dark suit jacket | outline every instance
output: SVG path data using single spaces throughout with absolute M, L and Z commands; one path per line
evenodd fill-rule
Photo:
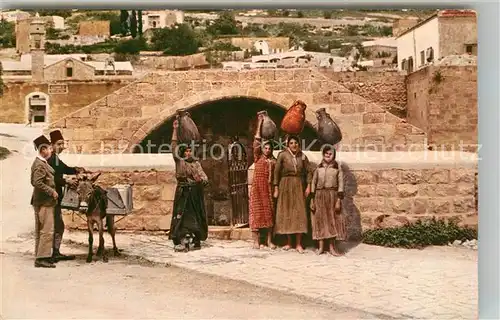
M 56 190 L 59 196 L 58 203 L 62 202 L 63 194 L 63 188 L 66 182 L 63 177 L 64 174 L 69 175 L 77 174 L 76 168 L 67 166 L 54 152 L 48 160 L 48 164 L 54 169 L 55 173 L 54 175 L 55 181 Z
M 34 188 L 31 200 L 31 204 L 36 207 L 43 206 L 55 206 L 57 202 L 52 195 L 55 190 L 54 171 L 48 163 L 44 161 L 37 157 L 34 161 L 31 168 L 31 183 Z

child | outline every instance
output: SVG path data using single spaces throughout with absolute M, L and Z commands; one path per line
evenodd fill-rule
M 346 236 L 346 230 L 344 217 L 341 211 L 341 200 L 344 195 L 344 181 L 343 172 L 341 167 L 335 159 L 337 151 L 329 146 L 325 146 L 322 151 L 323 159 L 314 172 L 311 185 L 311 192 L 313 196 L 310 204 L 311 208 L 312 235 L 314 240 L 319 240 L 318 255 L 324 252 L 324 241 L 329 239 L 330 253 L 335 256 L 339 256 L 340 254 L 335 245 L 335 240 L 345 240 Z

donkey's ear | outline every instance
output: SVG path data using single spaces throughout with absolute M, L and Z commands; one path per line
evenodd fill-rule
M 90 181 L 93 183 L 95 183 L 95 182 L 99 177 L 101 175 L 100 171 L 99 173 L 94 174 L 90 177 Z

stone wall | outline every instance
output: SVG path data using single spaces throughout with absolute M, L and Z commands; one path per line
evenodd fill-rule
M 458 55 L 466 53 L 466 44 L 477 44 L 478 40 L 477 29 L 477 19 L 475 14 L 472 16 L 439 16 L 439 36 L 440 56 L 439 58 L 445 57 L 451 55 Z
M 402 118 L 406 118 L 406 106 L 407 102 L 406 89 L 405 74 L 397 72 L 339 72 L 323 71 L 330 79 L 343 85 L 353 93 L 358 95 L 368 100 L 377 103 L 386 110 Z M 391 60 L 391 58 L 385 58 L 389 60 Z
M 78 27 L 78 35 L 81 36 L 104 36 L 109 37 L 110 35 L 110 21 L 80 21 Z
M 407 79 L 408 93 L 408 122 L 423 129 L 428 135 L 428 144 L 440 148 L 458 148 L 462 145 L 465 150 L 470 151 L 477 150 L 478 118 L 477 95 L 477 66 L 430 66 L 410 74 Z
M 425 133 L 386 111 L 380 105 L 349 91 L 345 86 L 314 69 L 292 69 L 288 70 L 272 70 L 224 71 L 219 70 L 176 72 L 155 72 L 97 101 L 69 116 L 51 124 L 49 129 L 61 128 L 68 137 L 71 150 L 81 150 L 85 153 L 101 153 L 103 143 L 115 153 L 131 152 L 134 146 L 140 143 L 154 130 L 173 117 L 180 108 L 199 107 L 208 102 L 238 97 L 265 100 L 286 110 L 297 99 L 301 99 L 307 104 L 306 119 L 310 125 L 316 125 L 317 121 L 314 111 L 325 107 L 342 129 L 343 133 L 342 146 L 349 148 L 365 148 L 369 146 L 387 150 L 424 147 Z
M 374 153 L 339 153 L 339 158 L 345 171 L 346 197 L 343 203 L 343 209 L 348 219 L 349 232 L 352 237 L 358 236 L 362 230 L 378 227 L 385 227 L 397 224 L 435 217 L 442 219 L 458 218 L 462 224 L 477 226 L 477 159 L 473 153 L 410 152 Z M 170 224 L 175 186 L 174 163 L 170 155 L 62 155 L 63 160 L 68 164 L 82 166 L 93 171 L 103 172 L 97 183 L 107 187 L 116 184 L 133 184 L 134 211 L 117 224 L 118 229 L 140 231 L 165 231 L 170 228 Z M 207 210 L 216 218 L 221 215 L 228 215 L 231 209 L 230 202 L 206 202 Z M 69 228 L 86 228 L 85 221 L 65 211 L 64 219 Z M 306 152 L 314 167 L 321 159 L 320 152 Z M 252 183 L 253 168 L 249 169 L 249 183 Z
M 67 85 L 67 93 L 61 94 L 50 94 L 48 88 L 50 84 L 35 84 L 28 82 L 14 82 L 10 81 L 4 83 L 4 90 L 3 94 L 0 98 L 0 103 L 2 110 L 0 113 L 0 122 L 5 123 L 27 123 L 27 114 L 25 114 L 25 97 L 32 92 L 41 92 L 49 94 L 50 102 L 49 111 L 50 119 L 56 121 L 109 94 L 126 85 L 127 81 L 110 81 L 106 82 L 102 81 L 84 82 L 64 82 L 63 86 Z

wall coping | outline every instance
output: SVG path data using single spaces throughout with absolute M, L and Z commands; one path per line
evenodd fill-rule
M 476 153 L 452 151 L 427 151 L 405 152 L 379 152 L 368 151 L 364 152 L 338 152 L 337 159 L 348 165 L 351 170 L 378 170 L 401 169 L 411 169 L 415 170 L 422 169 L 447 168 L 477 168 L 479 159 Z M 62 154 L 61 158 L 67 165 L 84 167 L 89 170 L 116 171 L 145 171 L 149 170 L 166 171 L 175 170 L 175 163 L 171 154 Z M 322 157 L 321 152 L 306 151 L 305 153 L 311 162 L 319 163 Z M 253 165 L 248 169 L 253 171 Z M 280 151 L 275 151 L 276 156 Z

